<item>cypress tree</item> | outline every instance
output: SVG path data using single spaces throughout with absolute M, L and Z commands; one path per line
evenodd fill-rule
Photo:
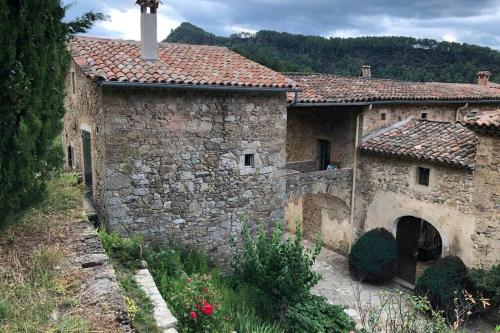
M 4 225 L 17 213 L 43 198 L 45 188 L 44 183 L 52 171 L 62 164 L 62 148 L 54 143 L 62 128 L 62 118 L 64 114 L 64 82 L 70 59 L 66 43 L 74 29 L 75 23 L 64 23 L 65 8 L 61 5 L 60 0 L 0 0 L 0 181 L 0 226 Z M 76 23 L 76 30 L 81 31 L 82 19 Z M 92 20 L 101 18 L 103 14 L 93 14 Z M 91 22 L 82 25 L 88 28 Z

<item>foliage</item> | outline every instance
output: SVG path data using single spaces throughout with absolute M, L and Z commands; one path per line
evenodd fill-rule
M 119 263 L 128 268 L 134 269 L 140 267 L 140 252 L 143 244 L 143 240 L 141 236 L 135 235 L 130 238 L 122 238 L 118 233 L 107 233 L 104 229 L 100 229 L 98 232 L 99 237 L 107 253 L 119 261 Z
M 286 314 L 285 321 L 287 332 L 294 333 L 345 333 L 355 329 L 355 322 L 344 312 L 344 308 L 340 306 L 327 303 L 325 298 L 313 295 L 309 295 L 303 302 L 289 308 Z
M 282 328 L 276 323 L 271 324 L 262 322 L 262 319 L 256 314 L 255 310 L 252 309 L 250 310 L 237 311 L 234 320 L 234 331 L 241 333 L 284 333 L 284 329 Z
M 46 182 L 52 171 L 60 167 L 62 160 L 61 146 L 54 143 L 62 128 L 64 89 L 65 78 L 69 63 L 69 55 L 65 44 L 71 33 L 71 23 L 62 22 L 66 11 L 58 0 L 23 1 L 0 0 L 0 104 L 2 108 L 0 114 L 0 212 L 0 226 L 13 221 L 16 214 L 43 198 L 46 194 Z M 80 23 L 81 27 L 89 27 L 95 17 L 83 17 Z
M 216 289 L 211 275 L 203 275 L 195 274 L 189 277 L 185 275 L 174 281 L 170 288 L 168 301 L 174 310 L 179 321 L 181 330 L 185 332 L 217 332 L 221 331 L 223 324 L 223 319 L 221 315 L 221 299 L 220 290 Z
M 71 174 L 54 174 L 47 184 L 49 191 L 44 201 L 32 208 L 20 219 L 19 223 L 0 234 L 0 322 L 0 332 L 87 332 L 91 329 L 90 324 L 72 309 L 78 305 L 78 300 L 71 298 L 74 288 L 79 287 L 76 283 L 70 284 L 72 277 L 62 273 L 60 269 L 64 253 L 58 243 L 61 237 L 65 237 L 64 231 L 67 227 L 68 220 L 81 218 L 82 189 L 75 185 L 76 177 Z
M 430 302 L 433 307 L 442 310 L 449 319 L 453 318 L 454 306 L 454 299 L 461 296 L 466 286 L 467 269 L 461 258 L 454 256 L 448 256 L 438 260 L 423 273 L 417 280 L 415 288 L 415 292 L 419 295 L 428 297 Z
M 491 310 L 500 308 L 500 264 L 492 267 L 488 270 L 484 269 L 471 269 L 468 274 L 468 280 L 470 283 L 470 288 L 475 294 L 483 296 L 487 298 L 491 301 Z
M 413 296 L 399 290 L 379 293 L 378 296 L 380 301 L 377 306 L 370 303 L 366 305 L 361 300 L 362 288 L 358 285 L 354 291 L 356 302 L 356 309 L 361 319 L 362 333 L 378 333 L 382 332 L 391 333 L 448 333 L 449 330 L 444 319 L 439 311 L 434 311 L 429 302 L 425 297 Z M 430 318 L 422 317 L 422 312 L 430 312 Z
M 387 281 L 393 278 L 397 272 L 398 256 L 398 251 L 396 241 L 393 235 L 385 229 L 381 228 L 377 228 L 367 232 L 354 244 L 348 257 L 349 267 L 352 273 L 359 278 L 366 282 L 377 283 Z
M 146 294 L 136 282 L 133 276 L 130 272 L 120 269 L 120 267 L 114 267 L 117 268 L 117 277 L 119 285 L 123 292 L 127 306 L 129 316 L 137 333 L 157 333 L 159 330 L 156 325 L 155 319 L 153 315 L 154 311 L 154 307 Z
M 273 312 L 276 318 L 282 319 L 288 307 L 300 303 L 309 295 L 309 290 L 320 280 L 320 275 L 312 271 L 312 266 L 321 248 L 321 241 L 317 242 L 314 251 L 305 250 L 302 244 L 302 231 L 299 225 L 296 229 L 295 238 L 285 240 L 282 225 L 277 221 L 274 228 L 268 236 L 262 227 L 255 236 L 251 235 L 247 225 L 243 225 L 242 234 L 243 250 L 239 249 L 233 244 L 236 253 L 234 258 L 233 265 L 235 278 L 256 287 L 270 298 L 271 303 L 274 307 Z
M 477 71 L 488 70 L 494 73 L 500 73 L 500 52 L 486 47 L 450 42 L 440 42 L 429 39 L 417 39 L 409 37 L 369 37 L 347 38 L 327 38 L 294 34 L 263 30 L 253 34 L 236 34 L 226 38 L 213 35 L 189 23 L 182 23 L 179 27 L 171 32 L 165 41 L 196 44 L 219 45 L 226 46 L 249 58 L 275 70 L 285 72 L 318 72 L 358 76 L 361 65 L 367 64 L 372 66 L 373 77 L 421 81 L 464 82 L 475 83 Z M 500 82 L 500 74 L 493 78 L 496 82 Z

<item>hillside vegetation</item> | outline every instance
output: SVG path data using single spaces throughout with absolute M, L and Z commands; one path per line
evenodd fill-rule
M 164 41 L 193 44 L 218 45 L 226 46 L 247 57 L 277 71 L 315 72 L 332 73 L 342 75 L 358 75 L 361 65 L 367 64 L 372 66 L 372 76 L 379 78 L 387 78 L 417 81 L 465 82 L 475 83 L 477 71 L 488 70 L 495 74 L 491 79 L 500 83 L 500 52 L 490 48 L 473 45 L 445 42 L 428 39 L 417 39 L 409 37 L 369 37 L 347 38 L 329 38 L 302 35 L 263 30 L 253 34 L 242 33 L 226 37 L 217 36 L 189 23 L 182 23 L 179 27 L 172 31 Z

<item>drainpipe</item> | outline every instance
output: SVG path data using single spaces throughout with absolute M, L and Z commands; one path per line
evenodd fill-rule
M 350 229 L 349 252 L 350 252 L 352 247 L 354 234 L 354 214 L 355 192 L 356 186 L 357 164 L 357 153 L 359 142 L 359 122 L 360 116 L 362 112 L 356 116 L 355 142 L 354 147 L 352 177 L 351 201 L 350 223 L 351 227 Z M 370 103 L 369 110 L 372 110 L 372 105 Z
M 455 121 L 458 121 L 459 120 L 459 116 L 460 112 L 461 111 L 467 108 L 468 108 L 469 104 L 470 103 L 467 103 L 463 106 L 458 108 L 455 115 Z

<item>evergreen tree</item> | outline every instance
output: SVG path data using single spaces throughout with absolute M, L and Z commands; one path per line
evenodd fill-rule
M 42 198 L 44 194 L 44 182 L 51 171 L 60 166 L 62 161 L 62 147 L 53 143 L 62 130 L 62 118 L 64 114 L 64 82 L 70 59 L 66 43 L 71 33 L 81 31 L 90 26 L 93 21 L 102 18 L 102 14 L 93 13 L 70 23 L 63 23 L 66 8 L 62 6 L 59 0 L 0 0 L 0 182 L 0 226 L 9 221 L 14 215 Z

